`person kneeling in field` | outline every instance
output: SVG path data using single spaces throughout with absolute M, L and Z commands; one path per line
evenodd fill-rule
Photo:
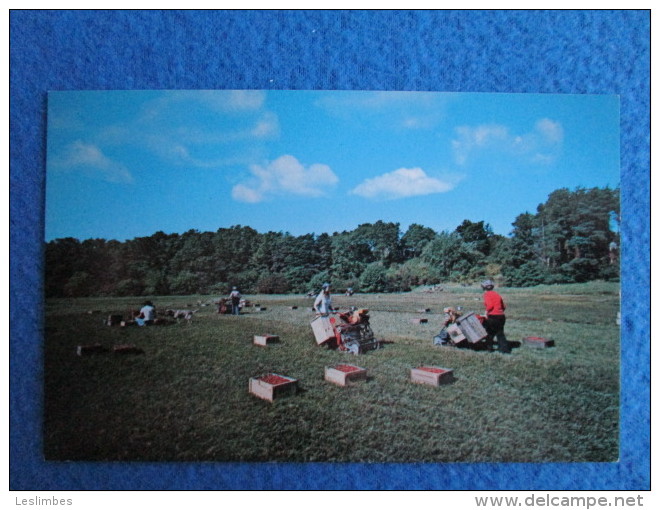
M 434 345 L 452 345 L 451 338 L 447 329 L 450 324 L 454 324 L 457 318 L 461 316 L 462 314 L 460 307 L 456 308 L 452 307 L 447 307 L 443 309 L 444 315 L 443 326 L 440 332 L 434 337 L 433 342 Z
M 155 308 L 151 301 L 145 301 L 144 305 L 140 311 L 140 314 L 135 318 L 135 322 L 140 326 L 150 325 L 154 323 L 155 315 Z

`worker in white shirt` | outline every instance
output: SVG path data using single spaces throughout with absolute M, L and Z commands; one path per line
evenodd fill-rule
M 141 326 L 144 326 L 149 324 L 153 324 L 155 317 L 155 308 L 151 301 L 146 301 L 140 311 L 140 314 L 135 319 L 136 323 Z
M 318 314 L 326 316 L 329 314 L 334 312 L 332 305 L 332 300 L 330 292 L 330 283 L 324 283 L 321 291 L 316 298 L 314 304 L 314 309 Z
M 229 296 L 231 301 L 232 311 L 232 315 L 240 315 L 240 308 L 241 294 L 239 290 L 234 286 Z

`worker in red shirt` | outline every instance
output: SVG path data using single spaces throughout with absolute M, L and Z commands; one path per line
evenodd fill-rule
M 490 280 L 486 280 L 481 283 L 481 286 L 484 291 L 485 320 L 483 325 L 489 335 L 488 340 L 492 344 L 493 338 L 497 338 L 498 347 L 498 351 L 504 354 L 511 354 L 511 345 L 508 341 L 504 333 L 504 326 L 506 321 L 505 312 L 506 307 L 502 298 L 498 293 L 494 291 L 494 283 Z

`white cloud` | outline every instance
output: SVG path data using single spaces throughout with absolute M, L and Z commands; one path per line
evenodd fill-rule
M 257 203 L 263 201 L 263 195 L 258 189 L 254 189 L 242 184 L 237 184 L 232 190 L 232 196 L 235 200 L 243 202 L 252 203 Z
M 179 90 L 177 91 L 165 91 L 158 97 L 146 103 L 143 107 L 143 119 L 147 120 L 156 118 L 167 114 L 172 106 L 180 104 L 188 104 L 192 107 L 200 105 L 214 112 L 257 111 L 263 107 L 265 100 L 265 92 L 257 90 L 203 90 L 199 91 L 187 90 Z
M 461 164 L 465 164 L 469 156 L 476 150 L 497 142 L 503 144 L 510 136 L 506 127 L 499 125 L 481 125 L 476 127 L 462 126 L 456 128 L 457 138 L 452 141 L 452 146 L 457 163 Z
M 259 142 L 277 138 L 281 131 L 278 117 L 274 112 L 250 112 L 240 124 L 211 126 L 200 125 L 193 122 L 157 123 L 152 120 L 142 119 L 142 123 L 110 126 L 103 129 L 95 138 L 106 146 L 137 146 L 142 150 L 146 150 L 167 163 L 182 166 L 200 168 L 217 168 L 238 163 L 247 164 L 254 159 L 255 148 L 260 147 Z M 229 147 L 226 156 L 218 157 L 218 146 Z
M 251 176 L 247 181 L 237 184 L 232 190 L 232 196 L 235 200 L 252 203 L 257 203 L 277 195 L 292 195 L 312 197 L 318 197 L 326 194 L 327 188 L 332 187 L 338 182 L 338 178 L 327 165 L 317 163 L 306 167 L 293 156 L 289 155 L 284 155 L 265 165 L 251 165 L 250 170 Z
M 495 124 L 472 126 L 461 126 L 455 129 L 457 137 L 451 141 L 456 163 L 462 165 L 466 164 L 472 158 L 483 154 L 488 150 L 490 155 L 497 154 L 504 156 L 515 156 L 524 158 L 527 162 L 546 164 L 552 163 L 556 158 L 561 148 L 563 140 L 563 129 L 560 123 L 546 118 L 537 121 L 532 131 L 520 134 L 511 133 L 507 126 Z
M 536 129 L 543 137 L 547 141 L 551 143 L 559 143 L 563 141 L 563 129 L 560 123 L 559 123 L 546 118 L 539 120 L 536 124 Z
M 255 153 L 261 153 L 261 142 L 280 137 L 280 123 L 277 114 L 265 108 L 266 93 L 262 91 L 239 90 L 221 91 L 184 91 L 166 91 L 141 105 L 140 114 L 131 121 L 102 127 L 95 135 L 95 141 L 105 147 L 113 146 L 122 148 L 137 147 L 168 164 L 189 168 L 215 169 L 231 165 L 246 164 L 255 160 Z
M 532 156 L 531 157 L 531 161 L 535 163 L 540 163 L 538 164 L 546 165 L 550 164 L 555 161 L 555 156 L 539 153 L 537 153 Z
M 253 128 L 249 133 L 251 137 L 260 138 L 267 138 L 279 135 L 279 123 L 277 115 L 271 112 L 266 112 L 262 117 L 257 120 Z
M 228 98 L 227 105 L 230 109 L 239 110 L 254 110 L 259 109 L 263 106 L 265 99 L 265 92 L 258 90 L 233 90 L 228 92 Z
M 430 129 L 439 124 L 445 117 L 445 105 L 452 95 L 413 91 L 368 91 L 345 91 L 321 96 L 315 104 L 326 111 L 330 115 L 342 118 L 353 119 L 358 112 L 361 123 L 368 119 L 383 126 L 388 126 L 395 130 L 406 129 Z
M 394 171 L 366 180 L 354 188 L 350 193 L 367 198 L 373 199 L 377 198 L 390 199 L 403 198 L 438 193 L 447 192 L 453 188 L 453 184 L 439 179 L 428 176 L 424 170 L 420 168 L 401 168 Z
M 440 113 L 431 110 L 425 113 L 420 113 L 403 118 L 398 125 L 405 129 L 416 129 L 414 130 L 431 129 L 441 122 L 443 115 Z
M 132 175 L 124 165 L 113 161 L 109 158 L 95 145 L 86 143 L 79 140 L 69 145 L 59 154 L 55 156 L 51 162 L 54 168 L 63 171 L 81 171 L 93 176 L 109 182 L 126 183 L 132 183 L 134 179 Z

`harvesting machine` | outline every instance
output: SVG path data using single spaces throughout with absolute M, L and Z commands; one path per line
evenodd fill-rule
M 358 309 L 354 307 L 346 312 L 336 312 L 328 316 L 318 315 L 311 323 L 312 328 L 318 345 L 322 345 L 342 351 L 354 354 L 360 354 L 381 347 L 381 341 L 376 339 L 369 323 L 370 319 L 368 309 Z

